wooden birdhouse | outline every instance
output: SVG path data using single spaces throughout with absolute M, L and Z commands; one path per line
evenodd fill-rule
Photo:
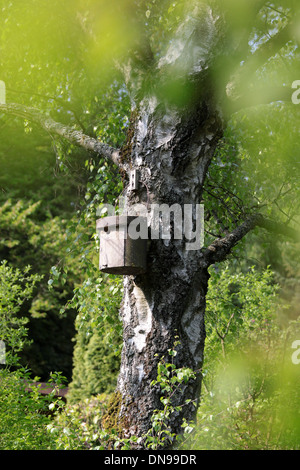
M 97 230 L 99 234 L 100 242 L 100 252 L 99 267 L 101 271 L 112 274 L 131 275 L 143 274 L 146 270 L 147 239 L 139 238 L 134 239 L 130 237 L 129 225 L 137 220 L 137 216 L 111 216 L 103 218 L 97 220 Z M 143 220 L 145 222 L 147 218 L 138 217 L 139 221 Z

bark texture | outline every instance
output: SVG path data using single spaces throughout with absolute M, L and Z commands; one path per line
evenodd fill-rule
M 151 380 L 156 379 L 158 356 L 167 355 L 167 350 L 173 346 L 175 335 L 179 335 L 181 346 L 176 357 L 178 367 L 189 367 L 199 372 L 202 364 L 205 333 L 204 322 L 205 300 L 208 278 L 207 267 L 203 265 L 203 256 L 200 250 L 186 250 L 185 240 L 167 240 L 159 239 L 149 241 L 147 273 L 136 277 L 126 277 L 124 283 L 125 294 L 122 309 L 124 332 L 124 342 L 118 388 L 123 398 L 121 413 L 127 418 L 130 425 L 129 433 L 141 434 L 149 428 L 149 421 L 154 409 L 159 407 L 159 393 L 150 387 Z M 175 113 L 165 112 L 161 117 L 161 109 L 150 110 L 148 103 L 137 122 L 136 140 L 133 151 L 135 155 L 134 163 L 141 176 L 141 189 L 138 194 L 128 195 L 128 206 L 138 203 L 175 204 L 196 204 L 201 202 L 201 189 L 208 162 L 212 155 L 216 141 L 214 136 L 220 132 L 220 124 L 218 118 L 205 110 L 197 110 L 197 118 L 191 115 L 184 118 L 185 122 Z M 198 379 L 179 397 L 177 405 L 188 398 L 194 399 L 199 393 L 200 373 Z M 180 419 L 174 417 L 174 432 L 178 432 L 181 424 Z M 185 411 L 190 419 L 195 408 L 191 404 L 191 409 Z M 144 131 L 145 120 L 148 128 Z
M 156 67 L 162 81 L 169 81 L 174 67 L 181 71 L 184 87 L 188 82 L 190 92 L 186 103 L 175 99 L 161 99 L 159 95 L 160 86 L 147 94 L 137 105 L 134 100 L 138 83 L 133 94 L 133 120 L 126 149 L 127 155 L 123 155 L 123 164 L 128 158 L 128 170 L 134 168 L 139 171 L 140 184 L 137 192 L 127 191 L 126 202 L 129 213 L 132 206 L 138 203 L 147 207 L 151 204 L 178 204 L 183 208 L 185 204 L 197 204 L 201 203 L 203 185 L 208 167 L 223 131 L 223 124 L 218 107 L 210 88 L 207 71 L 213 55 L 212 51 L 215 44 L 215 22 L 209 9 L 194 11 L 180 27 L 176 38 Z M 201 250 L 187 250 L 184 239 L 172 239 L 149 240 L 147 273 L 136 277 L 129 276 L 124 278 L 124 297 L 121 312 L 123 323 L 123 344 L 122 361 L 118 384 L 118 392 L 121 397 L 120 418 L 125 436 L 136 435 L 141 436 L 149 429 L 153 410 L 161 407 L 159 387 L 151 387 L 151 381 L 156 378 L 159 358 L 168 355 L 168 349 L 172 349 L 175 336 L 179 336 L 180 344 L 176 358 L 176 367 L 188 367 L 197 372 L 197 378 L 183 387 L 182 392 L 174 397 L 174 405 L 181 405 L 188 399 L 199 397 L 205 335 L 204 316 L 208 278 L 207 265 Z M 170 425 L 173 432 L 180 433 L 182 418 L 190 419 L 194 417 L 195 408 L 191 403 L 172 416 Z M 132 87 L 133 78 L 128 76 Z

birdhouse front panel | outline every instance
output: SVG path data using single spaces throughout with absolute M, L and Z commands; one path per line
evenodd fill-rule
M 106 272 L 110 272 L 115 271 L 118 267 L 121 271 L 124 266 L 125 250 L 125 231 L 121 229 L 112 229 L 108 228 L 107 230 L 101 230 L 100 243 L 100 270 Z
M 130 238 L 128 231 L 129 224 L 137 218 L 130 216 L 112 216 L 97 220 L 97 228 L 99 232 L 100 244 L 100 248 L 99 269 L 103 272 L 112 274 L 133 275 L 144 273 L 146 269 L 147 240 L 140 238 L 134 239 Z

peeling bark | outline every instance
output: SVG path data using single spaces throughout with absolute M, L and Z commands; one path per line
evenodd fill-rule
M 142 436 L 150 428 L 153 411 L 161 406 L 159 387 L 151 387 L 151 382 L 157 377 L 157 365 L 161 356 L 168 357 L 168 349 L 172 349 L 175 336 L 179 336 L 180 345 L 175 359 L 176 367 L 188 367 L 196 371 L 197 378 L 183 387 L 182 392 L 174 397 L 174 406 L 183 405 L 187 399 L 199 399 L 205 335 L 204 315 L 208 278 L 207 265 L 201 250 L 187 250 L 185 240 L 150 239 L 147 260 L 149 266 L 145 275 L 124 277 L 124 295 L 121 313 L 123 324 L 123 350 L 117 390 L 122 396 L 119 420 L 123 423 L 124 436 Z M 147 209 L 150 204 L 178 204 L 183 208 L 185 204 L 195 205 L 201 203 L 204 180 L 217 144 L 223 133 L 223 120 L 210 89 L 206 71 L 212 58 L 211 50 L 214 45 L 214 24 L 211 11 L 207 10 L 198 22 L 195 16 L 188 17 L 178 32 L 176 53 L 170 49 L 158 65 L 161 74 L 169 78 L 174 62 L 181 63 L 183 72 L 193 84 L 194 98 L 185 107 L 160 99 L 155 92 L 149 93 L 137 105 L 133 102 L 135 120 L 131 129 L 130 162 L 128 169 L 138 169 L 140 177 L 139 191 L 125 193 L 128 213 L 135 204 L 144 204 Z M 181 433 L 182 418 L 194 419 L 195 407 L 190 404 L 185 406 L 171 418 L 170 427 L 173 433 Z M 196 33 L 203 37 L 202 46 L 192 47 L 192 41 Z M 127 67 L 126 74 L 130 75 Z
M 188 398 L 195 399 L 199 393 L 205 334 L 204 319 L 208 274 L 201 250 L 186 250 L 185 240 L 150 240 L 148 255 L 148 269 L 146 274 L 135 277 L 126 277 L 124 281 L 124 298 L 121 312 L 124 329 L 122 363 L 118 384 L 118 390 L 122 396 L 121 417 L 126 416 L 130 426 L 125 431 L 125 435 L 143 435 L 149 428 L 153 410 L 160 407 L 159 390 L 151 388 L 150 384 L 156 377 L 159 357 L 166 356 L 168 349 L 172 348 L 175 336 L 178 335 L 181 344 L 176 357 L 176 367 L 189 367 L 197 372 L 197 380 L 190 384 L 181 396 L 176 397 L 176 405 L 182 405 Z M 140 192 L 126 195 L 128 208 L 137 203 L 178 204 L 195 204 L 200 203 L 205 174 L 221 132 L 221 122 L 217 114 L 204 102 L 192 113 L 181 117 L 174 110 L 162 112 L 159 107 L 155 107 L 150 99 L 141 112 L 136 124 L 135 142 L 133 146 L 132 159 L 141 176 Z M 182 414 L 175 417 L 172 424 L 173 432 L 179 432 L 183 416 L 188 419 L 193 419 L 195 408 L 191 405 L 184 408 Z

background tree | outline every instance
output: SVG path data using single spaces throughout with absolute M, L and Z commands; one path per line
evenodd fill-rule
M 64 10 L 55 3 L 45 7 L 32 0 L 30 7 L 6 5 L 3 37 L 6 47 L 2 57 L 2 79 L 7 83 L 21 84 L 35 93 L 25 95 L 15 104 L 8 93 L 8 104 L 0 106 L 1 111 L 24 119 L 43 128 L 53 140 L 57 136 L 84 149 L 93 155 L 92 171 L 106 160 L 111 174 L 116 173 L 113 164 L 121 169 L 128 211 L 136 203 L 205 204 L 207 236 L 203 250 L 186 251 L 184 240 L 152 240 L 148 253 L 148 269 L 145 275 L 124 278 L 124 298 L 121 314 L 123 325 L 123 346 L 117 390 L 119 399 L 118 416 L 125 436 L 140 435 L 148 431 L 153 410 L 160 406 L 160 390 L 152 385 L 160 355 L 167 355 L 177 334 L 180 340 L 176 357 L 176 367 L 190 367 L 197 372 L 197 378 L 182 386 L 182 393 L 174 397 L 174 405 L 182 405 L 186 399 L 196 399 L 199 394 L 205 335 L 204 316 L 210 266 L 224 260 L 250 231 L 260 227 L 273 234 L 268 237 L 291 237 L 299 241 L 296 230 L 297 217 L 289 207 L 291 201 L 299 202 L 296 181 L 299 174 L 297 132 L 298 110 L 291 101 L 291 83 L 297 79 L 297 67 L 299 14 L 296 2 L 243 1 L 171 2 L 109 2 L 64 2 Z M 114 80 L 118 80 L 120 97 L 125 88 L 130 99 L 131 115 L 126 144 L 116 151 L 117 142 L 98 127 L 101 111 L 101 91 Z M 171 431 L 180 432 L 183 417 L 190 419 L 194 414 L 194 405 L 179 408 L 170 418 Z M 141 186 L 133 195 L 128 188 L 128 173 L 131 168 L 139 169 Z M 244 122 L 252 128 L 250 143 L 239 133 Z M 276 115 L 292 124 L 282 129 L 272 117 Z M 31 17 L 34 7 L 40 13 L 33 27 Z M 124 127 L 124 116 L 114 120 L 114 126 Z M 111 73 L 112 63 L 117 64 L 118 72 Z M 245 113 L 241 110 L 250 106 L 252 111 Z M 267 123 L 262 124 L 264 116 L 270 116 Z M 95 208 L 96 198 L 88 209 Z

